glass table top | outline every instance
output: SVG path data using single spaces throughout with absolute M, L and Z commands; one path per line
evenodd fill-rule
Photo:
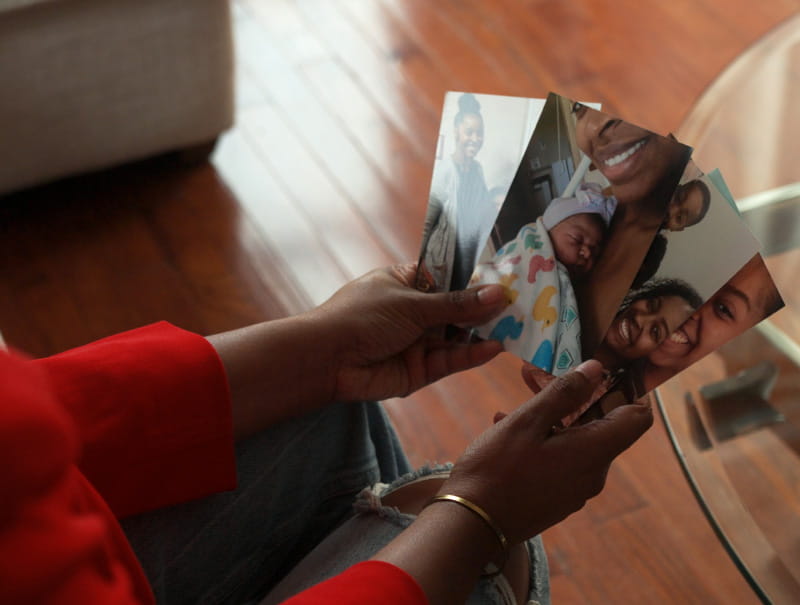
M 703 170 L 720 169 L 743 215 L 762 245 L 766 263 L 785 301 L 787 307 L 658 388 L 657 401 L 686 475 L 720 539 L 763 602 L 800 603 L 800 299 L 800 164 L 798 150 L 800 138 L 800 14 L 783 23 L 739 57 L 706 91 L 676 133 L 679 139 L 695 148 L 694 159 Z M 728 379 L 725 393 L 713 384 Z

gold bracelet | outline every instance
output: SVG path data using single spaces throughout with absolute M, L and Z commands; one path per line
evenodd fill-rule
M 502 571 L 508 559 L 508 541 L 501 529 L 482 508 L 468 500 L 458 496 L 450 494 L 446 494 L 433 497 L 426 505 L 426 506 L 438 501 L 453 502 L 466 508 L 479 516 L 494 533 L 500 542 L 503 554 L 503 559 L 501 565 L 492 564 L 496 569 L 492 571 L 484 571 L 483 577 L 493 577 L 499 575 Z

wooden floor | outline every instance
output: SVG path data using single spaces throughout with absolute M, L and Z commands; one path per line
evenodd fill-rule
M 9 344 L 40 357 L 121 330 L 163 318 L 203 334 L 303 310 L 321 301 L 349 279 L 379 265 L 412 259 L 417 256 L 444 91 L 457 90 L 540 97 L 552 90 L 578 99 L 602 102 L 607 110 L 663 134 L 677 129 L 692 104 L 723 67 L 773 26 L 800 9 L 800 0 L 673 0 L 665 3 L 634 0 L 235 0 L 238 103 L 237 125 L 221 140 L 210 164 L 188 168 L 150 161 L 51 185 L 0 200 L 0 330 Z M 659 420 L 650 432 L 616 463 L 603 494 L 546 535 L 551 560 L 554 603 L 753 603 L 757 601 L 713 534 L 689 490 Z M 526 397 L 515 360 L 503 357 L 482 368 L 447 380 L 388 407 L 414 463 L 452 459 L 491 421 L 494 411 L 511 409 Z

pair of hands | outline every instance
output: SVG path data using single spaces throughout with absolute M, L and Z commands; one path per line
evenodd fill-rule
M 652 423 L 652 413 L 648 404 L 638 403 L 621 406 L 603 418 L 558 431 L 553 428 L 589 400 L 602 381 L 603 368 L 598 361 L 589 361 L 562 377 L 552 380 L 528 367 L 523 368 L 523 379 L 537 395 L 507 416 L 497 415 L 495 424 L 474 440 L 457 463 L 440 493 L 451 493 L 467 498 L 485 509 L 501 527 L 512 544 L 537 534 L 582 507 L 586 501 L 602 490 L 610 463 L 642 435 Z M 343 288 L 316 311 L 336 330 L 340 344 L 337 359 L 335 399 L 342 400 L 381 399 L 410 393 L 445 376 L 488 362 L 503 349 L 498 342 L 459 343 L 438 339 L 431 331 L 449 324 L 468 326 L 487 322 L 507 305 L 502 287 L 492 286 L 458 292 L 427 294 L 412 289 L 415 267 L 407 265 L 377 270 Z

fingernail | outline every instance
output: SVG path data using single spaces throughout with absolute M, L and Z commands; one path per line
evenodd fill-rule
M 575 371 L 579 372 L 585 376 L 592 383 L 600 381 L 605 371 L 603 365 L 598 361 L 594 359 L 585 361 L 575 368 Z
M 495 284 L 485 286 L 478 290 L 477 296 L 479 302 L 483 305 L 494 305 L 502 301 L 507 300 L 503 286 Z

